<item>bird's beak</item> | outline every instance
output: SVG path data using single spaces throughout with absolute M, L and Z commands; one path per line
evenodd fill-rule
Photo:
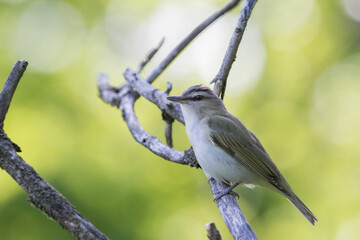
M 168 99 L 168 100 L 180 103 L 184 103 L 186 102 L 186 98 L 184 98 L 180 96 L 170 96 L 166 98 Z

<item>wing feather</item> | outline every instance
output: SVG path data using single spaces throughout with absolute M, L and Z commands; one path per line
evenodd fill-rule
M 278 188 L 278 180 L 283 178 L 280 172 L 269 156 L 260 142 L 252 132 L 246 128 L 242 122 L 232 115 L 230 113 L 229 116 L 213 116 L 207 121 L 211 130 L 210 136 L 213 144 L 221 148 L 249 170 L 260 177 L 264 178 L 267 181 Z

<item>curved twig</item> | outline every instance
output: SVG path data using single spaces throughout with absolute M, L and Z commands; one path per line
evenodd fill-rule
M 172 162 L 184 165 L 189 165 L 193 167 L 198 167 L 195 157 L 191 149 L 187 150 L 183 152 L 178 151 L 165 145 L 156 137 L 146 132 L 143 128 L 139 122 L 134 110 L 134 103 L 137 98 L 137 93 L 129 87 L 125 90 L 125 88 L 121 88 L 124 90 L 120 94 L 114 93 L 115 89 L 110 87 L 108 84 L 108 79 L 106 75 L 103 74 L 98 77 L 98 85 L 100 96 L 105 103 L 110 103 L 114 102 L 114 98 L 116 98 L 115 102 L 120 103 L 116 106 L 122 111 L 122 116 L 126 123 L 131 133 L 135 140 L 151 151 L 155 154 L 163 158 Z
M 137 70 L 138 75 L 150 61 L 156 54 L 162 46 L 164 42 L 164 40 L 166 39 L 162 38 L 159 43 L 158 46 L 153 49 L 151 49 L 144 59 L 139 65 L 138 69 Z

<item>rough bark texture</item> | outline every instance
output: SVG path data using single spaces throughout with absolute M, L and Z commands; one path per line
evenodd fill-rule
M 216 201 L 217 205 L 224 220 L 226 224 L 233 236 L 237 240 L 257 240 L 255 234 L 248 223 L 239 206 L 236 201 L 235 197 L 231 195 L 226 195 Z M 213 195 L 222 191 L 228 187 L 227 185 L 218 182 L 213 179 L 209 179 Z
M 104 240 L 108 238 L 95 227 L 86 219 L 81 216 L 74 206 L 69 203 L 64 196 L 52 187 L 49 183 L 39 176 L 40 175 L 17 154 L 21 149 L 8 138 L 2 127 L 0 128 L 0 167 L 4 170 L 27 192 L 30 202 L 36 207 L 47 214 L 51 218 L 60 224 L 65 229 L 72 234 L 75 238 L 84 240 L 93 239 L 99 239 Z M 8 79 L 5 84 L 0 96 L 0 119 L 4 120 L 13 95 L 17 86 L 17 85 L 27 66 L 27 62 L 22 60 L 16 63 Z M 3 122 L 1 122 L 1 126 L 3 126 Z

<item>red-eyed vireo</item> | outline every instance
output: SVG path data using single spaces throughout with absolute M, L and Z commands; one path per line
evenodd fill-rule
M 310 223 L 314 225 L 317 219 L 314 215 L 296 195 L 271 159 L 258 139 L 250 130 L 248 130 L 240 120 L 228 112 L 222 101 L 210 88 L 199 85 L 188 88 L 181 96 L 172 96 L 167 99 L 181 104 L 181 108 L 184 116 L 187 134 L 191 143 L 198 162 L 209 179 L 213 178 L 217 180 L 228 184 L 233 183 L 228 189 L 218 195 L 215 199 L 219 198 L 226 194 L 230 193 L 233 188 L 239 184 L 244 184 L 249 187 L 256 185 L 268 188 L 283 195 L 303 214 Z

